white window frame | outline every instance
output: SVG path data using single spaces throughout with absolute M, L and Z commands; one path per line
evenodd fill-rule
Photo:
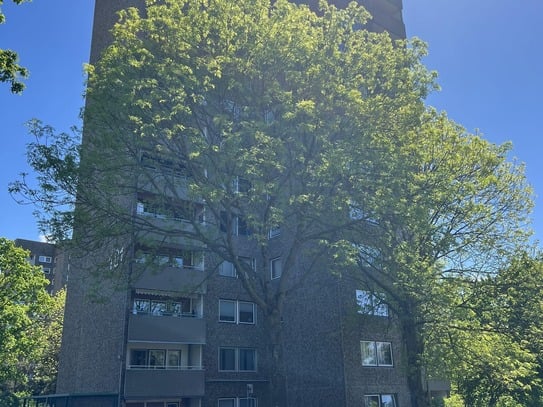
M 364 395 L 364 407 L 373 407 L 371 403 L 371 398 L 377 398 L 378 400 L 378 407 L 396 407 L 397 403 L 396 402 L 396 395 L 391 393 L 383 393 L 381 394 L 368 394 Z M 391 402 L 391 403 L 387 401 L 383 401 L 384 397 L 389 397 Z
M 272 280 L 281 278 L 282 273 L 282 264 L 281 257 L 277 257 L 270 260 L 270 276 Z M 279 274 L 275 273 L 274 271 L 275 267 L 274 266 L 275 264 L 279 264 L 280 265 L 280 269 Z
M 360 341 L 361 357 L 362 366 L 367 367 L 393 367 L 394 365 L 392 344 L 391 342 L 371 341 Z M 386 359 L 388 358 L 383 357 L 383 349 L 385 347 L 389 350 L 387 352 L 390 359 L 390 363 L 387 363 Z M 371 357 L 373 361 L 369 362 L 367 361 L 368 357 Z M 366 352 L 367 349 L 370 352 Z
M 252 348 L 238 347 L 231 347 L 225 346 L 227 347 L 219 347 L 218 368 L 219 372 L 257 372 L 258 361 L 257 358 L 257 353 L 256 349 Z M 241 355 L 240 351 L 253 351 L 254 369 L 251 370 L 240 369 L 240 359 Z M 228 369 L 223 369 L 221 366 L 221 352 L 225 350 L 234 350 L 234 370 Z
M 183 353 L 182 349 L 160 349 L 138 348 L 133 348 L 135 349 L 130 349 L 128 359 L 128 369 L 141 369 L 150 370 L 158 369 L 173 370 L 183 370 L 187 367 L 182 365 L 183 359 Z M 136 352 L 136 351 L 145 353 L 145 364 L 137 365 L 133 364 L 132 356 L 132 352 Z M 163 364 L 159 364 L 151 365 L 151 354 L 153 353 L 164 356 Z M 170 364 L 170 355 L 175 354 L 178 356 L 178 363 L 175 365 Z
M 257 316 L 256 308 L 256 304 L 248 301 L 231 300 L 223 299 L 219 299 L 219 322 L 248 325 L 256 325 L 256 314 Z M 252 322 L 241 321 L 241 309 L 240 304 L 251 305 L 252 309 Z M 222 319 L 222 314 L 221 310 L 223 304 L 230 304 L 234 306 L 234 316 L 233 320 L 227 319 Z
M 281 235 L 281 230 L 280 226 L 277 226 L 270 228 L 268 232 L 268 239 L 272 239 Z
M 244 178 L 238 176 L 237 175 L 233 181 L 233 189 L 235 193 L 248 193 L 252 186 L 250 181 Z M 240 189 L 240 186 L 244 187 Z
M 248 407 L 257 407 L 257 399 L 253 397 L 242 397 L 236 398 L 232 397 L 228 397 L 224 398 L 222 397 L 218 399 L 218 404 L 217 402 L 218 407 L 221 407 L 225 405 L 220 402 L 224 402 L 228 401 L 232 403 L 228 405 L 230 406 L 235 407 L 241 407 L 241 402 L 244 401 L 251 401 Z
M 51 268 L 49 267 L 42 267 L 42 270 L 44 274 L 50 274 L 51 272 Z
M 233 323 L 233 324 L 237 323 L 237 301 L 233 300 L 231 300 L 219 299 L 219 322 L 228 323 Z M 233 306 L 233 312 L 232 319 L 223 319 L 223 309 L 223 305 L 227 305 L 226 304 Z
M 378 296 L 369 291 L 363 290 L 356 290 L 355 295 L 359 314 L 370 315 L 382 317 L 389 317 L 389 310 L 388 305 L 381 300 Z
M 225 407 L 236 407 L 236 398 L 219 398 L 217 402 L 217 406 L 219 407 L 223 407 L 226 405 L 223 403 L 227 402 L 231 402 Z
M 219 275 L 226 277 L 234 278 L 238 277 L 239 272 L 233 263 L 225 260 L 219 264 Z M 248 264 L 253 272 L 256 271 L 256 262 L 255 258 L 250 257 L 238 256 L 238 262 Z
M 219 266 L 219 275 L 226 277 L 235 278 L 237 277 L 237 274 L 236 269 L 233 263 L 225 260 Z
M 38 261 L 41 263 L 52 263 L 52 257 L 50 256 L 41 255 L 38 257 Z
M 257 399 L 253 397 L 240 397 L 238 400 L 238 406 L 241 407 L 241 402 L 244 401 L 251 401 L 248 406 L 249 407 L 257 407 Z

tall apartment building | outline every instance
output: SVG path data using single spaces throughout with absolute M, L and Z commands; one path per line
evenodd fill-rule
M 231 263 L 224 262 L 210 270 L 209 263 L 195 246 L 181 242 L 158 255 L 164 257 L 159 270 L 143 270 L 127 289 L 105 288 L 100 302 L 87 297 L 91 276 L 80 273 L 74 266 L 69 281 L 61 359 L 56 396 L 37 398 L 39 402 L 61 406 L 192 407 L 271 407 L 269 391 L 271 356 L 264 345 L 267 340 L 260 309 L 245 291 Z M 399 337 L 386 305 L 376 303 L 369 293 L 357 289 L 355 282 L 329 274 L 325 262 L 310 274 L 302 287 L 287 299 L 282 316 L 286 398 L 289 407 L 337 406 L 402 407 L 410 405 Z M 91 62 L 96 61 L 109 38 L 108 30 L 115 20 L 115 11 L 130 5 L 143 6 L 140 0 L 96 0 Z M 401 14 L 402 0 L 360 0 L 374 16 L 367 28 L 376 31 L 388 30 L 395 38 L 406 36 Z M 146 196 L 157 193 L 142 186 L 134 200 L 135 216 L 150 216 L 162 221 L 163 214 L 146 201 Z M 267 272 L 272 280 L 281 272 L 280 243 L 282 237 L 277 229 L 270 236 L 270 245 L 277 244 L 277 258 L 271 259 Z M 241 254 L 249 264 L 254 263 L 249 250 Z M 337 7 L 346 6 L 347 0 L 336 0 Z M 309 5 L 316 7 L 318 1 L 308 0 Z M 142 266 L 136 260 L 134 268 Z

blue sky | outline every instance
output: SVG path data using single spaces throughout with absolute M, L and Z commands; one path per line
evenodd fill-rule
M 478 130 L 492 143 L 514 142 L 512 157 L 526 163 L 528 179 L 537 194 L 533 228 L 539 241 L 543 240 L 543 133 L 543 47 L 540 43 L 543 38 L 543 0 L 524 0 L 513 3 L 503 0 L 403 0 L 404 16 L 408 37 L 418 36 L 429 44 L 429 55 L 424 61 L 430 69 L 438 71 L 442 90 L 428 98 L 428 104 L 447 112 L 450 117 L 470 131 Z M 9 0 L 2 7 L 8 20 L 0 28 L 0 48 L 10 48 L 19 52 L 21 63 L 31 71 L 26 88 L 22 96 L 10 94 L 7 85 L 0 85 L 0 134 L 3 138 L 0 153 L 0 237 L 39 240 L 39 235 L 31 207 L 16 204 L 7 192 L 7 184 L 17 178 L 19 173 L 28 170 L 25 157 L 25 146 L 30 140 L 23 123 L 32 118 L 37 118 L 63 132 L 79 122 L 78 115 L 83 102 L 83 63 L 88 62 L 94 0 L 38 0 L 15 7 Z

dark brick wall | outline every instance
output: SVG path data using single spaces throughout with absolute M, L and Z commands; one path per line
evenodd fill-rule
M 86 272 L 86 267 L 78 267 L 77 263 L 71 265 L 71 273 L 69 278 L 65 313 L 65 317 L 57 389 L 57 393 L 101 393 L 108 392 L 117 393 L 119 389 L 121 367 L 125 366 L 123 347 L 125 335 L 126 307 L 126 292 L 114 290 L 103 284 L 98 298 L 90 291 L 93 284 L 90 277 Z

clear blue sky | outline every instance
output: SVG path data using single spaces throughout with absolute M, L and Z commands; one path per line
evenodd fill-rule
M 442 91 L 429 97 L 428 104 L 448 112 L 449 116 L 470 131 L 477 129 L 493 143 L 513 142 L 514 148 L 512 156 L 526 163 L 528 179 L 537 195 L 533 227 L 539 240 L 543 240 L 543 105 L 541 101 L 543 94 L 543 0 L 525 0 L 513 3 L 503 0 L 404 0 L 404 16 L 408 37 L 418 37 L 428 42 L 430 55 L 424 60 L 429 68 L 438 71 Z M 0 150 L 0 236 L 11 238 L 40 239 L 32 213 L 33 208 L 16 204 L 7 192 L 7 184 L 18 177 L 18 173 L 28 170 L 25 159 L 25 146 L 30 140 L 23 123 L 32 118 L 38 118 L 59 130 L 67 131 L 70 126 L 79 122 L 78 115 L 83 102 L 83 64 L 88 61 L 94 0 L 38 0 L 17 6 L 8 1 L 2 6 L 8 20 L 0 28 L 0 48 L 10 48 L 19 52 L 21 63 L 32 72 L 22 96 L 10 95 L 7 85 L 0 85 L 0 132 L 2 143 Z

